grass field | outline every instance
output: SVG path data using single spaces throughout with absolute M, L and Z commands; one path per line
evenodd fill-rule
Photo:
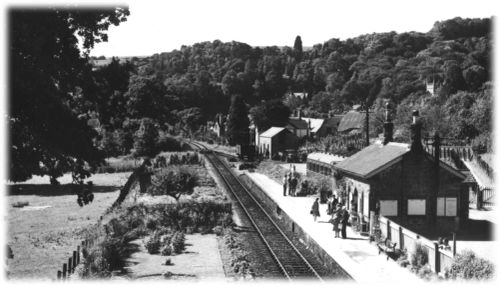
M 130 173 L 116 173 L 112 174 L 96 174 L 90 178 L 94 183 L 94 202 L 81 207 L 76 203 L 77 197 L 69 186 L 63 185 L 56 187 L 48 185 L 48 178 L 34 178 L 22 184 L 15 184 L 8 187 L 9 193 L 7 197 L 8 217 L 8 243 L 14 252 L 14 259 L 10 259 L 8 266 L 8 279 L 55 279 L 57 272 L 67 260 L 72 252 L 81 241 L 82 231 L 88 226 L 95 223 L 102 214 L 118 197 L 120 187 L 124 185 Z M 26 202 L 30 204 L 22 208 L 14 208 L 12 205 L 18 202 Z M 64 177 L 59 182 L 66 183 L 68 178 Z

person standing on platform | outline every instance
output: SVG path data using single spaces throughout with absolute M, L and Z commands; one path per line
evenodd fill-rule
M 346 237 L 346 229 L 349 217 L 349 214 L 345 206 L 342 209 L 342 221 L 341 219 L 342 227 L 341 231 L 342 235 L 342 238 L 345 239 Z
M 296 196 L 296 189 L 298 184 L 298 180 L 296 176 L 294 175 L 291 182 L 291 190 L 292 196 Z
M 283 196 L 286 196 L 287 187 L 288 181 L 288 177 L 286 173 L 283 180 Z
M 319 198 L 316 198 L 312 206 L 311 212 L 310 212 L 313 216 L 314 218 L 315 223 L 317 219 L 317 217 L 321 216 L 320 215 L 319 210 Z
M 292 180 L 293 182 L 292 174 L 290 171 L 288 174 L 288 177 L 287 181 L 288 179 L 287 183 L 288 181 L 287 187 L 288 185 L 288 195 L 292 196 Z
M 333 197 L 333 201 L 332 203 L 334 210 L 336 206 L 337 207 L 339 203 L 339 201 L 336 195 L 334 193 Z
M 336 209 L 333 213 L 333 229 L 335 233 L 335 238 L 339 238 L 340 236 L 340 230 L 339 225 L 341 221 L 342 213 L 342 208 L 339 204 Z

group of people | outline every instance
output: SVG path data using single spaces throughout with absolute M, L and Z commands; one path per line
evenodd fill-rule
M 334 195 L 328 199 L 327 215 L 331 216 L 329 222 L 333 224 L 333 230 L 335 233 L 335 238 L 338 238 L 340 234 L 343 239 L 347 238 L 346 231 L 347 226 L 349 219 L 349 213 L 346 208 L 343 204 L 339 202 L 335 195 Z M 319 198 L 316 198 L 313 204 L 310 212 L 313 216 L 315 222 L 319 216 L 320 218 L 319 205 Z
M 296 194 L 298 183 L 298 179 L 295 172 L 295 166 L 293 165 L 294 166 L 290 168 L 291 171 L 284 176 L 283 181 L 283 196 L 287 196 L 287 192 L 289 196 L 295 196 Z

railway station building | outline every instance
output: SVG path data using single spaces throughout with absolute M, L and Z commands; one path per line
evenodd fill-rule
M 421 123 L 418 117 L 418 111 L 414 111 L 411 127 L 411 144 L 392 142 L 392 134 L 393 126 L 387 111 L 384 126 L 384 136 L 383 141 L 370 145 L 352 156 L 335 165 L 335 170 L 343 177 L 341 187 L 346 194 L 346 200 L 347 208 L 352 212 L 359 222 L 369 225 L 370 218 L 376 211 L 399 224 L 416 232 L 423 231 L 435 231 L 444 233 L 459 230 L 468 219 L 469 199 L 469 194 L 466 182 L 466 175 L 439 159 L 439 153 L 432 155 L 424 150 L 421 138 Z

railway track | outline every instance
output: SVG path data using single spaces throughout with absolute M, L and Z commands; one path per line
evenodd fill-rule
M 277 265 L 284 277 L 289 280 L 304 278 L 314 279 L 322 281 L 321 277 L 312 265 L 300 252 L 263 207 L 247 188 L 236 178 L 229 168 L 215 153 L 211 152 L 203 145 L 195 142 L 190 143 L 198 149 L 209 151 L 205 154 L 207 158 L 212 164 L 236 199 L 258 234 L 265 246 L 267 250 Z

